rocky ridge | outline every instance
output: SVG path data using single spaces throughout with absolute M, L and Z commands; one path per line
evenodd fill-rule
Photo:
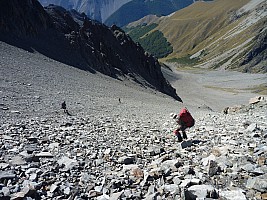
M 53 4 L 64 7 L 64 8 L 69 9 L 74 9 L 80 12 L 80 13 L 84 13 L 92 19 L 99 20 L 97 21 L 103 22 L 113 13 L 117 10 L 123 5 L 132 0 L 97 0 L 99 1 L 91 0 L 84 0 L 80 1 L 74 0 L 39 0 L 42 5 L 44 6 L 48 6 L 49 4 Z
M 25 2 L 16 0 L 9 1 L 5 0 L 0 3 L 0 19 L 2 26 L 0 26 L 0 40 L 12 45 L 19 47 L 31 52 L 37 51 L 46 56 L 53 59 L 72 66 L 89 71 L 93 73 L 99 72 L 120 80 L 129 79 L 145 87 L 151 87 L 169 95 L 180 101 L 181 100 L 177 95 L 175 90 L 163 76 L 159 62 L 151 55 L 145 52 L 141 46 L 133 42 L 119 27 L 113 26 L 110 28 L 98 22 L 88 19 L 85 14 L 80 14 L 74 11 L 70 12 L 61 7 L 51 5 L 44 9 L 37 0 L 30 0 Z M 13 12 L 5 12 L 10 9 Z
M 51 4 L 61 6 L 68 10 L 74 9 L 81 13 L 85 13 L 89 18 L 96 20 L 110 26 L 114 24 L 121 27 L 131 22 L 139 19 L 149 14 L 166 15 L 183 8 L 195 2 L 194 0 L 153 0 L 147 1 L 141 0 L 38 0 L 44 6 L 48 6 Z
M 51 117 L 20 119 L 2 122 L 0 130 L 1 156 L 0 169 L 0 195 L 2 199 L 17 199 L 27 197 L 27 199 L 54 199 L 58 198 L 71 199 L 184 199 L 188 200 L 199 198 L 238 200 L 247 199 L 266 199 L 267 179 L 266 174 L 267 170 L 266 163 L 267 146 L 266 142 L 267 134 L 267 101 L 262 101 L 246 106 L 246 111 L 229 114 L 210 112 L 195 113 L 196 125 L 188 131 L 189 140 L 178 143 L 172 131 L 175 127 L 175 123 L 169 116 L 155 115 L 151 119 L 151 114 L 141 113 L 137 115 L 127 112 L 123 112 L 118 115 L 114 112 L 107 116 L 80 115 L 72 116 L 62 115 Z

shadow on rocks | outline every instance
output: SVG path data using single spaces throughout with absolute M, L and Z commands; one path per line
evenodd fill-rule
M 196 140 L 198 139 L 190 141 L 193 143 L 191 144 L 196 144 L 205 143 L 208 141 L 200 140 Z

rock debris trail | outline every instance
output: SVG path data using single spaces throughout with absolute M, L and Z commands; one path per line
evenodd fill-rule
M 170 112 L 178 112 L 182 105 L 169 98 L 146 89 L 133 89 L 133 85 L 124 85 L 117 81 L 113 82 L 109 79 L 83 72 L 50 60 L 38 54 L 32 54 L 4 45 L 5 50 L 2 55 L 0 73 L 6 75 L 0 78 L 1 85 L 0 92 L 1 97 L 0 108 L 0 199 L 95 199 L 99 200 L 134 199 L 220 199 L 232 200 L 255 199 L 267 199 L 267 168 L 266 164 L 267 148 L 266 140 L 267 136 L 267 105 L 266 100 L 241 107 L 228 108 L 225 114 L 206 109 L 196 109 L 191 112 L 196 119 L 196 125 L 187 131 L 189 140 L 179 143 L 172 132 L 176 126 L 174 121 L 170 117 Z M 67 107 L 72 116 L 65 115 L 59 107 L 62 99 L 66 100 Z M 120 96 L 121 103 L 117 101 Z
M 63 115 L 58 118 L 46 118 L 32 119 L 14 123 L 5 123 L 1 125 L 0 136 L 1 134 L 0 192 L 1 198 L 19 199 L 25 197 L 29 199 L 138 199 L 192 199 L 210 197 L 214 199 L 221 197 L 228 199 L 266 199 L 267 179 L 266 155 L 267 151 L 266 139 L 267 135 L 267 104 L 265 100 L 255 105 L 247 106 L 237 113 L 229 114 L 207 113 L 197 119 L 197 124 L 187 132 L 190 139 L 179 144 L 171 132 L 175 126 L 172 119 L 168 120 L 158 117 L 152 121 L 147 118 L 135 116 L 131 119 L 118 116 L 103 116 L 96 119 L 91 116 L 80 117 L 76 116 L 70 117 Z

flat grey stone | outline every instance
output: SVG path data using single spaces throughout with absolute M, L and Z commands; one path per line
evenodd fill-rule
M 2 170 L 6 169 L 9 165 L 8 163 L 0 163 L 0 169 Z
M 256 130 L 257 128 L 257 124 L 255 123 L 253 123 L 249 125 L 246 130 L 250 132 L 252 132 Z
M 247 200 L 246 195 L 245 196 L 244 191 L 240 190 L 232 190 L 230 191 L 222 191 L 220 192 L 220 196 L 226 199 L 227 200 Z
M 4 187 L 0 190 L 0 194 L 2 192 L 4 196 L 9 196 L 10 194 L 10 189 L 8 187 Z
M 258 178 L 260 177 L 254 177 L 256 178 L 252 177 L 254 178 L 249 178 L 247 181 L 246 187 L 250 189 L 254 189 L 261 192 L 265 192 L 267 189 L 267 181 L 266 177 L 265 179 Z
M 24 165 L 28 162 L 24 161 L 26 160 L 24 159 L 20 156 L 15 156 L 15 158 L 14 156 L 10 162 L 10 165 Z
M 191 147 L 193 145 L 192 141 L 182 141 L 181 144 L 180 144 L 183 149 L 189 147 Z
M 52 158 L 54 156 L 49 152 L 41 152 L 35 155 L 37 157 Z
M 62 157 L 57 161 L 59 165 L 64 165 L 64 170 L 69 170 L 73 168 L 73 167 L 78 165 L 78 164 L 77 160 L 68 158 L 69 157 L 64 156 Z

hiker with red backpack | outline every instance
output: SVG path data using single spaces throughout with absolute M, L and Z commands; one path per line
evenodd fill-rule
M 190 127 L 194 126 L 195 122 L 194 118 L 192 116 L 188 110 L 186 109 L 188 108 L 184 108 L 180 111 L 179 115 L 174 115 L 173 117 L 179 125 L 177 129 L 174 132 L 174 134 L 178 137 L 178 141 L 181 142 L 184 140 L 182 139 L 187 139 L 186 131 L 185 133 L 186 128 L 190 128 Z M 183 136 L 182 137 L 180 131 L 182 131 Z

